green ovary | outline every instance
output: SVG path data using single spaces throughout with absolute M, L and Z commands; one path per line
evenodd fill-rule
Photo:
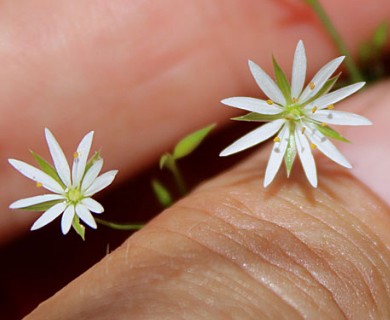
M 301 119 L 304 115 L 304 113 L 300 105 L 293 104 L 285 107 L 285 112 L 286 118 L 292 119 L 293 120 L 297 120 Z
M 75 189 L 70 189 L 66 194 L 68 201 L 74 204 L 78 203 L 83 197 L 80 191 L 81 190 Z

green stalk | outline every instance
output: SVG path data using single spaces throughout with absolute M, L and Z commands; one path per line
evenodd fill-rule
M 116 223 L 104 220 L 97 218 L 95 218 L 96 222 L 102 225 L 109 227 L 113 229 L 120 230 L 137 230 L 141 229 L 144 225 L 145 224 L 126 224 Z
M 181 195 L 183 196 L 187 194 L 187 189 L 186 184 L 180 171 L 177 165 L 175 160 L 173 160 L 170 164 L 169 168 L 173 174 L 176 184 Z
M 342 38 L 334 26 L 330 19 L 321 5 L 318 0 L 305 0 L 312 8 L 319 18 L 327 31 L 336 45 L 338 49 L 341 54 L 346 56 L 346 61 L 345 59 L 346 66 L 348 70 L 350 78 L 352 82 L 359 82 L 364 80 L 364 79 L 359 69 L 353 60 L 350 53 L 345 44 Z

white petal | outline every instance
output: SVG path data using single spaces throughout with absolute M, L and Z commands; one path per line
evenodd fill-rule
M 264 183 L 264 187 L 266 187 L 272 182 L 276 175 L 279 169 L 281 164 L 288 145 L 290 130 L 289 121 L 285 125 L 279 134 L 280 142 L 275 142 L 268 162 L 265 174 Z
M 83 180 L 82 183 L 81 190 L 85 190 L 90 187 L 92 183 L 93 183 L 99 174 L 102 168 L 103 164 L 103 159 L 99 159 L 91 166 L 85 175 Z
M 291 96 L 295 98 L 299 97 L 302 91 L 304 85 L 306 74 L 306 69 L 307 65 L 306 58 L 305 49 L 302 41 L 300 40 L 297 45 L 294 57 L 292 70 L 291 91 Z
M 61 220 L 61 229 L 63 234 L 66 235 L 69 231 L 73 222 L 75 211 L 74 207 L 73 205 L 69 205 L 65 210 Z
M 104 212 L 104 209 L 102 205 L 98 202 L 91 198 L 85 198 L 80 202 L 84 205 L 91 211 L 95 213 L 101 214 L 100 213 Z
M 279 119 L 268 123 L 252 131 L 236 141 L 221 152 L 219 156 L 227 156 L 241 151 L 251 147 L 262 142 L 266 140 L 272 136 L 277 133 L 277 132 L 282 126 L 286 121 L 285 119 Z
M 96 222 L 93 217 L 91 213 L 86 206 L 82 205 L 83 204 L 78 204 L 76 207 L 76 213 L 82 221 L 83 221 L 89 226 L 92 228 L 96 229 L 97 227 Z
M 45 128 L 45 135 L 53 161 L 55 167 L 58 174 L 62 181 L 66 186 L 70 186 L 71 184 L 70 175 L 70 171 L 68 163 L 62 149 L 57 141 L 49 129 Z
M 64 191 L 61 185 L 55 180 L 47 174 L 40 170 L 24 162 L 18 160 L 12 159 L 8 159 L 9 163 L 17 170 L 22 174 L 28 178 L 36 182 L 41 183 L 43 187 L 50 191 L 61 194 Z
M 305 131 L 309 133 L 309 138 L 317 147 L 322 153 L 335 162 L 347 168 L 352 168 L 351 164 L 348 161 L 333 144 L 329 139 L 320 132 L 311 124 L 306 123 L 305 126 L 307 130 Z
M 321 68 L 313 78 L 311 81 L 315 86 L 312 90 L 309 85 L 305 88 L 301 95 L 299 99 L 301 103 L 302 103 L 312 97 L 322 88 L 325 83 L 335 71 L 339 66 L 344 59 L 345 57 L 341 56 L 331 61 Z
M 365 85 L 365 82 L 360 82 L 342 88 L 322 96 L 312 102 L 305 107 L 306 110 L 310 110 L 315 106 L 319 109 L 323 109 L 330 105 L 340 101 L 347 97 L 351 95 L 360 89 Z
M 364 117 L 359 115 L 347 112 L 330 110 L 321 110 L 316 112 L 309 117 L 317 121 L 330 124 L 341 125 L 357 126 L 366 125 L 372 125 L 371 121 Z
M 316 188 L 317 186 L 317 178 L 316 167 L 313 155 L 312 156 L 311 148 L 305 134 L 302 134 L 300 126 L 297 126 L 295 132 L 295 140 L 298 153 L 300 159 L 305 173 L 307 178 L 312 186 Z
M 90 187 L 85 191 L 84 195 L 87 197 L 91 196 L 96 193 L 107 187 L 107 186 L 111 184 L 115 177 L 118 171 L 116 170 L 112 170 L 108 172 L 107 172 L 96 178 Z
M 234 97 L 230 98 L 224 99 L 220 102 L 229 106 L 249 111 L 255 112 L 261 114 L 274 115 L 282 112 L 284 109 L 274 104 L 270 105 L 264 100 L 247 97 Z
M 263 92 L 273 101 L 279 104 L 283 105 L 287 104 L 284 97 L 283 94 L 277 85 L 263 70 L 263 69 L 252 61 L 249 60 L 248 62 L 250 70 L 256 82 Z
M 31 230 L 35 230 L 40 228 L 46 225 L 51 222 L 59 216 L 63 212 L 66 207 L 66 203 L 62 202 L 57 204 L 50 208 L 41 215 L 35 222 L 31 228 Z
M 43 194 L 45 195 L 40 195 L 22 199 L 14 202 L 9 206 L 9 208 L 14 209 L 23 208 L 43 203 L 50 201 L 65 199 L 65 197 L 61 195 L 57 194 Z
M 72 170 L 72 177 L 73 185 L 76 186 L 80 183 L 81 180 L 84 175 L 89 153 L 91 148 L 93 137 L 94 132 L 92 131 L 91 131 L 83 138 L 78 147 L 76 152 L 77 152 L 76 156 L 73 163 Z

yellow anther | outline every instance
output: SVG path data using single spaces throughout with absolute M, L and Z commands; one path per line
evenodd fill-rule
M 73 155 L 74 160 L 75 159 L 79 157 L 79 153 L 78 152 L 74 152 Z
M 299 100 L 297 98 L 293 97 L 292 100 L 293 103 L 295 103 Z
M 36 187 L 39 188 L 43 186 L 41 182 L 36 182 Z
M 311 111 L 313 113 L 315 113 L 316 112 L 318 108 L 315 106 L 314 106 Z
M 312 91 L 315 87 L 315 84 L 312 82 L 309 83 L 309 87 Z
M 323 123 L 322 121 L 321 126 L 324 127 L 328 126 L 328 124 L 324 122 Z
M 273 141 L 276 142 L 280 142 L 280 138 L 278 136 L 274 138 Z
M 317 148 L 317 146 L 315 144 L 311 143 L 310 146 L 312 150 L 313 148 L 313 150 Z
M 334 105 L 332 104 L 330 105 L 329 106 L 328 104 L 327 109 L 332 110 L 334 109 Z
M 303 135 L 306 129 L 306 127 L 302 127 L 301 130 L 301 131 Z
M 269 99 L 265 102 L 267 102 L 267 104 L 272 105 L 273 103 L 273 101 Z

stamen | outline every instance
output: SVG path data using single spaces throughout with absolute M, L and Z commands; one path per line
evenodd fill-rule
M 324 127 L 328 126 L 328 124 L 324 122 L 323 123 L 322 121 L 321 126 Z
M 297 98 L 293 97 L 292 100 L 293 103 L 295 103 L 299 100 Z
M 273 141 L 276 142 L 280 142 L 280 138 L 278 136 L 274 138 Z
M 272 105 L 273 103 L 273 101 L 269 99 L 265 102 L 267 102 L 267 104 Z
M 301 130 L 301 132 L 303 135 L 306 129 L 306 127 L 302 127 Z
M 327 109 L 332 110 L 334 109 L 334 105 L 332 104 L 330 105 L 329 106 L 328 104 Z
M 74 152 L 73 155 L 74 159 L 77 159 L 79 157 L 79 153 L 78 152 Z
M 317 148 L 317 146 L 315 144 L 311 143 L 310 146 L 312 150 L 313 148 L 313 150 Z
M 39 188 L 43 186 L 44 185 L 40 182 L 36 182 L 36 187 Z
M 315 106 L 314 106 L 311 111 L 313 114 L 317 111 L 318 108 Z
M 315 86 L 316 85 L 312 82 L 310 82 L 309 87 L 311 90 L 314 90 Z

